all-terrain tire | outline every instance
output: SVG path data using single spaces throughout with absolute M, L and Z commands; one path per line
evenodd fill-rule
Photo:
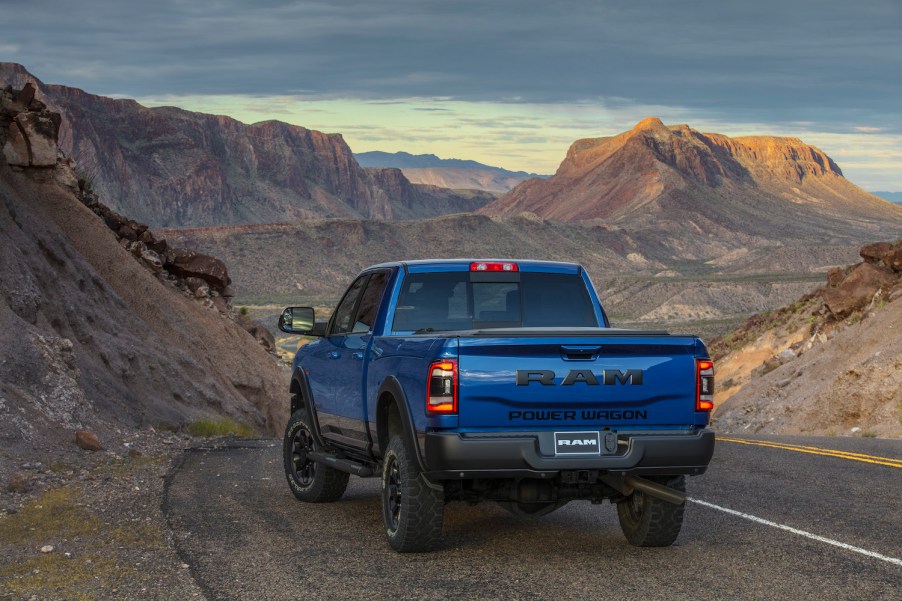
M 664 547 L 673 544 L 679 535 L 682 526 L 685 504 L 679 505 L 672 504 L 639 491 L 635 491 L 628 498 L 617 504 L 618 517 L 623 533 L 630 544 L 643 547 Z M 686 488 L 684 475 L 662 479 L 660 483 L 683 492 Z
M 349 474 L 312 461 L 306 455 L 309 451 L 320 450 L 313 437 L 311 421 L 305 409 L 300 409 L 292 415 L 287 425 L 283 443 L 283 451 L 284 467 L 289 487 L 296 498 L 302 501 L 317 503 L 338 501 L 345 492 L 349 478 Z
M 443 523 L 444 493 L 443 487 L 428 483 L 419 470 L 415 458 L 410 456 L 400 435 L 394 435 L 389 443 L 383 461 L 382 490 L 382 506 L 385 529 L 388 543 L 395 551 L 403 553 L 429 551 L 440 543 Z

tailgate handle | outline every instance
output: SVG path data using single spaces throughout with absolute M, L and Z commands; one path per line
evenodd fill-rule
M 577 360 L 588 361 L 592 361 L 596 359 L 602 347 L 598 345 L 591 346 L 579 345 L 573 346 L 561 346 L 561 355 L 564 360 L 577 361 Z

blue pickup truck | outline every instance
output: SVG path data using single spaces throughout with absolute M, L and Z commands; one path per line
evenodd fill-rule
M 518 515 L 541 516 L 573 500 L 615 503 L 623 532 L 629 542 L 639 546 L 668 546 L 677 538 L 683 521 L 686 476 L 704 473 L 713 454 L 715 435 L 707 426 L 713 405 L 713 364 L 704 343 L 696 337 L 611 328 L 587 273 L 579 264 L 552 262 L 497 260 L 435 260 L 385 263 L 366 268 L 350 285 L 327 323 L 317 322 L 311 307 L 288 307 L 279 318 L 280 330 L 318 338 L 296 351 L 290 388 L 291 416 L 284 438 L 284 465 L 291 492 L 303 502 L 330 502 L 340 499 L 351 475 L 381 477 L 383 520 L 389 545 L 398 552 L 426 551 L 440 543 L 445 503 L 494 501 Z

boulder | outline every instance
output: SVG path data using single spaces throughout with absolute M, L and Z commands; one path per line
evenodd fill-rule
M 819 292 L 827 307 L 836 318 L 841 319 L 866 306 L 881 288 L 889 284 L 895 279 L 892 270 L 867 262 L 859 264 L 845 277 L 840 285 L 834 288 L 824 288 Z
M 137 241 L 139 236 L 137 232 L 129 223 L 125 223 L 120 226 L 117 231 L 117 235 L 121 238 L 131 241 Z
M 146 243 L 148 247 L 162 257 L 162 256 L 166 254 L 169 249 L 169 245 L 165 239 L 156 239 L 150 243 Z
M 880 263 L 883 259 L 885 254 L 892 248 L 891 244 L 887 242 L 878 242 L 862 246 L 860 249 L 859 254 L 866 262 L 874 264 Z
M 163 263 L 160 255 L 153 250 L 145 247 L 142 251 L 140 258 L 157 273 L 161 272 L 163 269 Z
M 845 273 L 844 269 L 837 267 L 833 267 L 828 270 L 827 275 L 827 281 L 829 287 L 836 287 L 841 284 L 842 281 L 845 277 Z
M 191 277 L 200 278 L 215 288 L 220 289 L 224 288 L 231 283 L 225 264 L 219 259 L 188 249 L 179 248 L 167 250 L 165 257 L 165 266 L 174 275 L 185 278 Z
M 902 243 L 897 243 L 894 247 L 886 251 L 883 256 L 883 261 L 886 266 L 897 272 L 902 272 Z
M 138 241 L 132 241 L 127 244 L 126 249 L 130 253 L 137 258 L 141 258 L 143 253 L 147 250 L 146 246 L 142 242 Z
M 90 451 L 99 451 L 103 449 L 96 434 L 87 430 L 78 430 L 76 432 L 75 441 L 77 446 L 82 449 Z

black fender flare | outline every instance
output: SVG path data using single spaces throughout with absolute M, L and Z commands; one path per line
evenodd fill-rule
M 321 435 L 318 419 L 308 379 L 302 368 L 298 367 L 293 371 L 290 387 L 291 397 L 290 416 L 300 409 L 305 409 L 311 420 L 313 428 L 313 435 L 318 445 L 324 449 L 329 448 Z
M 408 402 L 402 386 L 395 376 L 389 376 L 384 380 L 377 393 L 376 414 L 376 435 L 373 442 L 378 446 L 378 454 L 383 455 L 388 442 L 388 423 L 390 406 L 393 405 L 397 407 L 403 431 L 403 439 L 408 452 L 415 458 L 421 473 L 427 472 L 428 470 L 423 457 L 424 453 L 411 415 Z

